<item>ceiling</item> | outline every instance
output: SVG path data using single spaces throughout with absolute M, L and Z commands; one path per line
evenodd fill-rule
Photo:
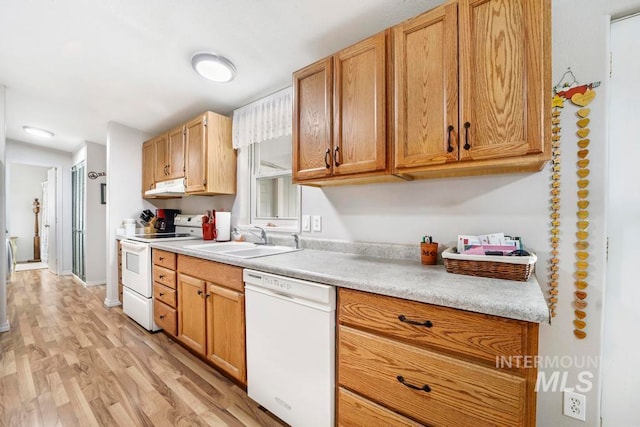
M 187 0 L 107 0 L 0 0 L 0 84 L 6 85 L 7 138 L 71 152 L 85 141 L 106 144 L 106 125 L 113 121 L 153 134 L 160 133 L 206 110 L 227 114 L 239 107 L 290 84 L 293 71 L 442 2 L 438 0 Z M 197 75 L 191 67 L 190 59 L 195 52 L 212 51 L 231 59 L 238 71 L 235 80 L 228 84 L 213 83 Z M 23 124 L 45 128 L 55 133 L 54 137 L 46 140 L 28 135 L 22 129 Z

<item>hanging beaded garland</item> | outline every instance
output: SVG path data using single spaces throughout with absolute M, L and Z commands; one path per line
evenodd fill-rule
M 590 141 L 589 137 L 590 130 L 588 126 L 590 122 L 589 115 L 590 109 L 585 107 L 592 102 L 596 95 L 594 88 L 599 86 L 599 82 L 584 85 L 580 85 L 569 68 L 554 89 L 552 105 L 552 161 L 551 190 L 551 256 L 549 264 L 549 295 L 549 301 L 551 316 L 555 317 L 558 292 L 558 254 L 560 215 L 559 211 L 560 193 L 560 129 L 561 108 L 564 108 L 564 100 L 570 100 L 572 104 L 580 108 L 577 112 L 577 172 L 577 194 L 578 198 L 576 214 L 576 224 L 577 228 L 575 245 L 576 249 L 575 255 L 574 284 L 575 288 L 573 301 L 574 315 L 573 323 L 575 336 L 579 339 L 586 338 L 586 313 L 587 301 L 589 244 L 588 240 L 589 214 L 588 208 L 589 204 L 589 152 L 588 148 Z

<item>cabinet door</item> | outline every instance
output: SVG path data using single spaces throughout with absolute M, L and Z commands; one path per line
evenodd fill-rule
M 168 167 L 169 169 L 168 160 L 168 141 L 167 136 L 168 135 L 164 134 L 159 136 L 154 139 L 155 161 L 155 168 L 154 177 L 156 182 L 163 181 L 168 179 Z
M 185 129 L 183 125 L 170 131 L 167 136 L 168 142 L 168 151 L 167 155 L 168 163 L 168 174 L 167 179 L 174 179 L 184 177 L 185 173 Z
M 293 74 L 294 101 L 293 130 L 293 178 L 295 182 L 309 179 L 326 177 L 332 175 L 332 84 L 333 80 L 332 65 L 331 57 L 315 63 Z
M 142 196 L 144 197 L 145 190 L 146 191 L 154 188 L 155 161 L 155 156 L 154 143 L 153 139 L 148 141 L 144 142 L 142 149 Z
M 515 0 L 506 2 L 502 0 L 461 0 L 459 6 L 460 72 L 460 132 L 461 160 L 470 160 L 509 157 L 542 152 L 544 145 L 544 97 L 551 99 L 543 82 L 550 79 L 545 70 L 545 59 L 548 55 L 543 52 L 545 15 L 550 8 L 548 0 L 539 1 Z
M 394 27 L 394 93 L 396 98 L 395 107 L 395 168 L 399 173 L 418 167 L 458 161 L 458 50 L 457 27 L 457 3 L 451 3 L 436 8 Z
M 206 115 L 202 115 L 189 122 L 186 124 L 185 157 L 185 192 L 195 192 L 204 191 L 206 186 L 206 164 L 207 158 L 206 135 Z
M 178 279 L 178 339 L 183 343 L 197 352 L 201 354 L 205 354 L 206 325 L 205 322 L 205 297 L 204 292 L 206 284 L 203 280 L 197 279 L 183 274 L 179 274 Z
M 216 365 L 241 382 L 246 384 L 245 327 L 245 315 L 244 294 L 240 292 L 212 284 L 207 284 L 207 358 Z
M 384 170 L 386 166 L 387 141 L 386 134 L 386 33 L 384 32 L 360 42 L 336 54 L 334 58 L 334 136 L 332 157 L 334 175 L 343 175 Z

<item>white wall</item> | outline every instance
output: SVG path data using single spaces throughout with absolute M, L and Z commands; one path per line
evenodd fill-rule
M 33 204 L 35 197 L 40 201 L 41 209 L 38 218 L 39 232 L 40 232 L 43 219 L 42 214 L 42 198 L 43 192 L 41 183 L 47 180 L 48 167 L 36 166 L 14 163 L 9 163 L 7 167 L 7 181 L 6 185 L 7 199 L 7 214 L 6 221 L 10 236 L 17 237 L 17 246 L 16 261 L 22 262 L 34 259 L 34 227 L 35 215 L 33 211 Z
M 142 210 L 155 208 L 141 198 L 141 185 L 142 143 L 151 137 L 151 135 L 115 122 L 108 122 L 107 127 L 107 146 L 106 155 L 107 189 L 106 241 L 107 285 L 105 306 L 119 306 L 118 293 L 118 278 L 117 249 L 115 236 L 116 230 L 121 224 L 123 218 L 138 218 Z
M 637 113 L 640 109 L 640 87 L 637 83 L 640 72 L 640 57 L 629 52 L 638 52 L 640 48 L 640 15 L 613 24 L 611 30 L 612 67 L 609 140 L 616 142 L 609 144 L 608 228 L 609 234 L 608 272 L 605 296 L 604 324 L 602 416 L 606 426 L 623 426 L 640 425 L 640 412 L 637 407 L 638 393 L 631 392 L 640 382 L 640 341 L 631 337 L 638 336 L 635 327 L 638 310 L 635 305 L 640 299 L 640 289 L 637 285 L 636 263 L 640 257 L 640 249 L 637 243 L 640 239 L 640 192 L 638 188 L 637 161 L 640 157 L 640 147 L 635 136 L 637 121 Z
M 106 280 L 106 218 L 107 204 L 101 204 L 101 184 L 106 183 L 107 179 L 104 175 L 94 179 L 87 178 L 86 183 L 86 253 L 85 263 L 86 267 L 86 283 L 90 285 L 105 284 Z M 86 141 L 86 172 L 106 172 L 106 146 Z
M 6 147 L 6 89 L 4 85 L 0 83 L 0 207 L 0 231 L 4 231 L 6 224 L 6 210 L 3 208 L 6 204 L 5 178 L 6 162 L 6 154 L 5 156 Z M 0 245 L 0 333 L 9 330 L 9 322 L 7 317 L 6 302 L 6 278 L 7 264 L 3 261 L 7 259 L 7 249 L 4 243 Z
M 71 274 L 72 267 L 71 224 L 71 174 L 72 158 L 71 153 L 55 150 L 33 145 L 18 141 L 8 140 L 6 146 L 6 163 L 17 163 L 56 168 L 56 192 L 58 199 L 56 206 L 56 215 L 58 222 L 56 229 L 57 236 L 56 241 L 58 257 L 58 271 L 64 274 Z
M 101 176 L 93 180 L 88 177 L 89 172 L 106 172 L 106 146 L 87 141 L 73 153 L 73 164 L 76 165 L 83 161 L 85 162 L 85 272 L 85 283 L 90 286 L 106 284 L 106 264 L 106 205 L 101 204 L 101 184 L 106 182 L 106 176 Z

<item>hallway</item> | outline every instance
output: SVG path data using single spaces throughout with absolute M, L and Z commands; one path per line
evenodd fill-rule
M 7 307 L 11 330 L 0 335 L 0 426 L 91 426 L 141 426 L 210 425 L 252 426 L 281 424 L 251 401 L 244 391 L 161 333 L 149 334 L 125 316 L 120 308 L 104 309 L 105 286 L 84 288 L 73 281 L 70 276 L 56 276 L 45 270 L 15 272 L 7 285 L 8 298 Z

